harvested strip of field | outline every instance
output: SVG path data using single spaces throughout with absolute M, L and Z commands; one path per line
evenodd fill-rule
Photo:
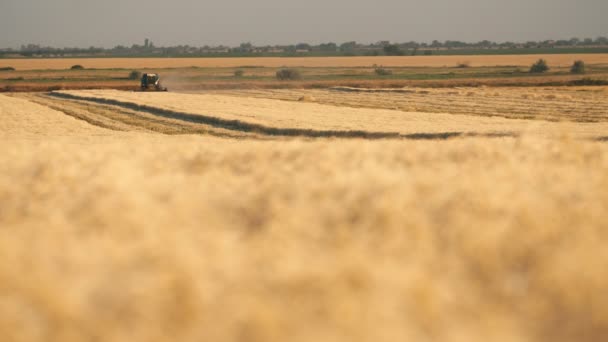
M 60 98 L 43 94 L 24 94 L 13 95 L 51 108 L 73 117 L 97 126 L 119 131 L 133 131 L 174 135 L 179 134 L 201 134 L 234 138 L 252 137 L 258 136 L 244 132 L 224 129 L 195 122 L 157 115 L 145 111 L 130 109 L 124 107 L 79 100 Z
M 608 130 L 608 123 L 557 123 L 537 120 L 509 119 L 480 115 L 475 116 L 449 114 L 447 107 L 445 113 L 426 113 L 411 111 L 344 107 L 314 103 L 285 101 L 249 97 L 202 94 L 152 93 L 109 91 L 64 91 L 57 94 L 100 103 L 106 103 L 165 114 L 181 116 L 188 120 L 194 120 L 198 117 L 203 121 L 217 121 L 219 126 L 232 124 L 231 130 L 257 130 L 265 134 L 288 135 L 296 135 L 301 130 L 309 130 L 312 137 L 318 132 L 317 136 L 337 136 L 326 132 L 358 132 L 372 134 L 376 133 L 394 135 L 457 133 L 486 135 L 530 133 L 540 135 L 552 135 L 566 133 L 583 137 L 596 137 Z
M 550 65 L 563 66 L 570 65 L 576 60 L 583 60 L 588 64 L 608 64 L 608 54 L 550 54 L 548 55 L 496 55 L 488 56 L 484 55 L 466 56 L 406 56 L 340 57 L 286 57 L 208 58 L 106 58 L 30 59 L 2 59 L 3 65 L 9 65 L 19 70 L 34 70 L 67 69 L 76 64 L 82 65 L 86 68 L 105 69 L 123 69 L 162 68 L 205 67 L 233 67 L 250 66 L 273 67 L 369 67 L 375 64 L 390 67 L 432 67 L 455 66 L 465 60 L 472 66 L 529 66 L 540 58 L 546 59 Z
M 13 139 L 51 139 L 65 137 L 85 137 L 94 138 L 104 136 L 113 136 L 118 133 L 99 127 L 97 127 L 102 125 L 90 125 L 83 121 L 67 116 L 62 112 L 54 110 L 42 105 L 23 99 L 0 95 L 0 137 L 4 139 L 8 138 Z
M 398 89 L 368 89 L 341 87 L 336 87 L 329 90 L 309 90 L 295 89 L 219 91 L 214 93 L 227 95 L 296 101 L 302 99 L 312 99 L 317 103 L 363 108 L 396 109 L 409 112 L 444 113 L 500 117 L 516 119 L 535 119 L 555 121 L 563 120 L 585 122 L 608 122 L 608 87 L 512 88 L 467 88 L 433 89 L 408 88 Z

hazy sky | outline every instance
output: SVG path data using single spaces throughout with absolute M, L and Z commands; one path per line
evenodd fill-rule
M 315 43 L 332 41 L 337 43 L 353 40 L 361 42 L 375 42 L 381 40 L 390 40 L 394 42 L 445 40 L 476 41 L 480 40 L 517 41 L 580 37 L 608 36 L 608 0 L 377 0 L 369 1 L 347 0 L 206 0 L 0 0 L 0 47 L 18 47 L 22 44 L 31 43 L 61 47 L 70 46 L 88 47 L 95 46 L 111 47 L 120 44 L 129 46 L 134 43 L 142 44 L 145 37 L 149 38 L 157 45 L 236 45 L 242 42 L 251 42 L 255 44 L 281 44 L 302 42 Z

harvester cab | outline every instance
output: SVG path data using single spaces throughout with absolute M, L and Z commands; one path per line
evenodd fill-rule
M 163 88 L 160 82 L 160 76 L 157 74 L 146 73 L 142 75 L 141 82 L 141 90 L 144 91 L 150 90 L 159 91 L 167 91 L 167 88 Z

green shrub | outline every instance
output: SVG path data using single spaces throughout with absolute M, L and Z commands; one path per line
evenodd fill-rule
M 571 68 L 571 73 L 576 74 L 584 74 L 585 72 L 585 65 L 584 61 L 580 60 L 576 60 L 578 61 L 575 61 Z
M 134 80 L 140 79 L 142 74 L 138 71 L 136 70 L 132 70 L 134 71 L 131 71 L 128 77 L 129 79 Z
M 543 73 L 549 70 L 549 66 L 547 64 L 546 60 L 542 59 L 539 59 L 537 62 L 532 65 L 529 72 L 532 73 Z
M 470 67 L 470 63 L 469 61 L 466 61 L 462 62 L 458 62 L 456 67 L 459 68 L 468 68 Z
M 380 66 L 376 66 L 374 70 L 375 73 L 380 76 L 386 76 L 391 75 L 393 74 L 392 70 L 384 68 L 385 67 Z
M 74 65 L 69 69 L 74 70 L 82 70 L 85 68 L 81 65 Z
M 0 71 L 15 71 L 15 68 L 9 66 L 7 67 L 0 67 Z
M 234 77 L 235 77 L 239 78 L 244 76 L 245 72 L 242 70 L 239 69 L 234 71 Z
M 276 72 L 276 78 L 279 80 L 296 80 L 301 79 L 301 75 L 299 71 L 295 69 L 287 68 L 283 68 L 285 69 L 281 69 Z

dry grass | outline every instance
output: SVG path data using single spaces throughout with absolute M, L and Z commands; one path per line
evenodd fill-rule
M 608 123 L 563 123 L 500 118 L 491 104 L 506 114 L 512 109 L 517 116 L 516 107 L 525 101 L 520 98 L 503 100 L 499 97 L 487 96 L 474 90 L 473 96 L 468 96 L 469 89 L 453 95 L 446 90 L 427 90 L 405 89 L 400 93 L 385 92 L 374 93 L 378 102 L 384 100 L 384 106 L 393 109 L 357 108 L 314 103 L 297 102 L 300 93 L 309 93 L 320 99 L 333 98 L 336 104 L 343 105 L 350 99 L 365 99 L 364 93 L 353 96 L 349 92 L 305 91 L 286 92 L 292 101 L 247 97 L 206 94 L 146 93 L 100 90 L 59 92 L 76 98 L 92 100 L 96 103 L 106 103 L 169 115 L 181 116 L 185 119 L 217 124 L 222 127 L 231 126 L 237 130 L 258 131 L 283 135 L 306 135 L 289 133 L 290 129 L 320 132 L 317 136 L 330 135 L 321 132 L 346 132 L 351 131 L 373 133 L 398 134 L 437 133 L 458 132 L 484 134 L 502 133 L 509 134 L 520 134 L 525 132 L 546 136 L 568 134 L 581 137 L 595 137 L 608 131 Z M 606 122 L 606 112 L 597 111 L 598 102 L 603 104 L 606 99 L 599 94 L 592 97 L 581 96 L 577 109 L 591 117 L 596 116 Z M 535 106 L 541 119 L 550 116 L 545 112 L 553 110 L 559 113 L 560 108 L 554 109 L 549 102 L 556 103 L 553 99 L 528 103 Z M 415 98 L 418 103 L 427 103 L 424 108 L 410 107 L 401 107 L 396 98 L 404 99 Z M 419 112 L 431 106 L 435 106 L 434 111 L 444 111 L 437 113 Z M 441 98 L 450 100 L 442 108 L 436 100 Z M 269 94 L 262 92 L 243 92 L 244 96 L 251 94 Z M 449 114 L 454 107 L 460 115 Z M 534 117 L 533 113 L 520 118 Z M 285 134 L 281 134 L 275 129 L 282 129 Z M 279 90 L 276 94 L 286 94 Z
M 216 93 L 236 96 L 286 100 L 293 101 L 305 96 L 314 98 L 318 103 L 361 108 L 396 109 L 407 111 L 434 113 L 445 113 L 501 117 L 516 119 L 526 119 L 563 120 L 585 122 L 608 122 L 608 87 L 549 87 L 465 88 L 427 89 L 408 88 L 390 89 L 359 89 L 344 87 L 337 87 L 329 90 L 276 89 L 272 90 L 243 90 L 221 91 Z
M 105 69 L 179 68 L 195 66 L 200 67 L 240 67 L 245 66 L 280 67 L 369 67 L 375 64 L 387 67 L 403 67 L 407 66 L 420 67 L 434 67 L 453 66 L 462 61 L 462 56 L 376 56 L 372 57 L 292 57 L 234 58 L 97 58 L 69 59 L 3 59 L 3 64 L 10 65 L 19 70 L 69 69 L 73 64 L 80 64 L 86 68 Z M 563 66 L 570 65 L 576 60 L 584 60 L 586 64 L 608 64 L 608 54 L 553 54 L 551 55 L 526 55 L 466 56 L 470 66 L 523 66 L 528 67 L 540 58 L 545 59 L 551 65 Z
M 141 132 L 120 132 L 91 125 L 30 101 L 0 95 L 0 336 L 10 342 L 151 341 L 385 341 L 601 341 L 608 333 L 608 249 L 608 144 L 569 138 L 540 138 L 533 130 L 517 138 L 468 138 L 437 141 L 333 139 L 236 140 L 197 135 L 170 136 Z M 258 105 L 292 106 L 286 101 L 246 99 L 248 112 L 257 113 Z M 317 104 L 297 103 L 307 110 L 286 112 L 288 116 L 303 116 Z M 189 97 L 176 97 L 179 109 Z M 69 103 L 69 110 L 86 110 Z M 203 97 L 207 102 L 224 97 Z M 367 109 L 373 115 L 385 112 Z M 102 116 L 98 107 L 89 109 Z M 240 98 L 231 97 L 238 107 Z
M 385 80 L 381 79 L 361 80 L 298 80 L 287 83 L 283 81 L 271 80 L 246 80 L 242 79 L 169 82 L 171 91 L 231 90 L 256 89 L 325 89 L 335 87 L 351 87 L 380 89 L 410 87 L 441 88 L 466 87 L 509 87 L 572 86 L 574 82 L 581 82 L 581 75 L 559 75 L 555 76 L 523 77 L 493 78 L 473 78 L 430 80 Z M 82 90 L 103 89 L 126 90 L 138 90 L 139 84 L 130 80 L 103 81 L 95 80 L 71 80 L 67 81 L 58 80 L 51 82 L 24 81 L 12 84 L 0 84 L 0 93 L 21 92 L 47 92 L 59 90 Z M 597 77 L 601 82 L 605 81 L 606 76 L 602 74 Z
M 58 81 L 50 84 L 34 82 L 21 82 L 17 84 L 7 84 L 0 87 L 0 93 L 25 92 L 47 92 L 59 90 L 69 90 L 92 89 L 104 89 L 127 90 L 136 90 L 138 86 L 133 84 L 133 82 L 119 81 L 93 81 L 71 82 L 66 82 Z
M 276 80 L 275 74 L 279 68 L 273 67 L 249 67 L 245 77 L 234 78 L 235 67 L 207 67 L 155 68 L 146 70 L 162 74 L 163 83 L 171 90 L 234 89 L 263 88 L 267 89 L 288 88 L 328 88 L 334 86 L 342 86 L 372 88 L 385 88 L 410 86 L 437 87 L 476 86 L 562 86 L 580 84 L 598 85 L 606 82 L 606 64 L 589 64 L 588 74 L 583 75 L 569 74 L 570 62 L 562 66 L 552 65 L 552 73 L 540 76 L 532 76 L 516 66 L 473 67 L 465 69 L 458 69 L 451 65 L 435 67 L 389 67 L 394 73 L 389 77 L 376 77 L 372 65 L 347 67 L 297 67 L 302 74 L 302 79 L 288 82 Z M 0 92 L 48 91 L 62 89 L 110 89 L 133 90 L 139 87 L 138 81 L 127 78 L 132 69 L 116 69 L 110 64 L 106 64 L 111 69 L 87 69 L 74 71 L 69 69 L 21 70 L 5 72 L 0 75 Z M 110 59 L 104 63 L 121 62 Z M 592 79 L 586 81 L 582 78 Z
M 204 134 L 217 136 L 237 138 L 246 136 L 253 137 L 257 136 L 242 131 L 225 129 L 221 127 L 214 127 L 190 121 L 181 120 L 177 117 L 163 116 L 151 112 L 117 106 L 94 103 L 88 101 L 68 100 L 44 94 L 25 94 L 13 94 L 12 96 L 29 100 L 94 125 L 118 131 L 135 131 L 160 133 L 169 135 L 184 134 Z
M 69 117 L 43 106 L 38 105 L 26 100 L 0 95 L 0 137 L 3 139 L 15 139 L 19 140 L 30 139 L 44 139 L 47 137 L 65 137 L 69 138 L 76 137 L 87 137 L 96 138 L 100 136 L 113 135 L 112 131 L 103 129 Z

